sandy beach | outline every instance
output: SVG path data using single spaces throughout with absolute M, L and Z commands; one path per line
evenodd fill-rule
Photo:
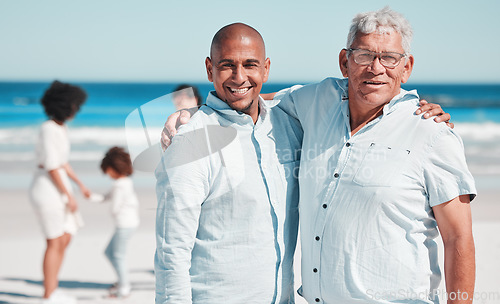
M 155 247 L 154 229 L 156 200 L 154 189 L 154 178 L 152 173 L 138 173 L 133 176 L 141 206 L 141 226 L 131 240 L 129 251 L 129 261 L 133 292 L 128 298 L 119 300 L 106 298 L 108 288 L 115 279 L 114 273 L 103 253 L 113 229 L 108 207 L 104 204 L 89 203 L 79 196 L 80 208 L 86 224 L 74 238 L 69 248 L 60 275 L 60 288 L 65 292 L 78 298 L 78 303 L 154 303 L 154 286 L 153 259 Z M 43 292 L 41 264 L 45 243 L 27 196 L 27 190 L 31 177 L 31 163 L 13 164 L 4 163 L 2 167 L 0 191 L 1 198 L 0 207 L 0 303 L 38 303 Z M 475 303 L 500 303 L 500 287 L 497 279 L 500 272 L 500 204 L 499 200 L 500 192 L 498 188 L 500 176 L 479 175 L 474 173 L 478 187 L 479 195 L 472 204 L 477 264 L 476 297 Z M 112 183 L 98 171 L 97 162 L 78 162 L 73 165 L 83 181 L 95 192 L 104 192 Z M 300 287 L 300 249 L 296 257 L 295 267 L 297 275 L 296 287 Z M 296 303 L 307 303 L 297 294 Z M 441 265 L 442 265 L 442 245 L 440 245 Z M 442 283 L 441 291 L 445 290 Z

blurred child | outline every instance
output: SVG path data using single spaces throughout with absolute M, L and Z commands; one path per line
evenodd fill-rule
M 119 298 L 129 296 L 131 289 L 131 285 L 128 276 L 128 272 L 126 260 L 126 255 L 127 243 L 139 224 L 138 204 L 138 200 L 134 190 L 132 181 L 130 177 L 133 171 L 130 155 L 122 148 L 118 147 L 112 147 L 106 154 L 101 163 L 101 170 L 110 177 L 115 180 L 111 190 L 106 196 L 93 195 L 92 200 L 104 202 L 108 201 L 111 202 L 111 213 L 114 219 L 115 225 L 115 231 L 104 253 L 111 263 L 117 275 L 118 280 L 110 289 L 110 296 Z

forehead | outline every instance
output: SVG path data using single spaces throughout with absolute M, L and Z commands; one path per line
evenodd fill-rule
M 402 41 L 401 35 L 395 31 L 381 33 L 375 32 L 368 34 L 358 33 L 355 39 L 352 44 L 352 48 L 356 48 L 367 49 L 372 51 L 381 52 L 403 52 Z
M 265 49 L 263 44 L 261 40 L 251 37 L 245 36 L 241 36 L 233 39 L 225 39 L 219 42 L 218 47 L 215 48 L 212 54 L 212 60 L 232 59 L 233 60 L 243 60 L 252 59 L 263 60 L 265 56 Z

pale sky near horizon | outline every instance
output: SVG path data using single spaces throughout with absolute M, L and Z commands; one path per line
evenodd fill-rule
M 341 77 L 338 65 L 338 53 L 345 45 L 350 22 L 357 12 L 376 10 L 388 5 L 405 16 L 413 26 L 414 34 L 412 52 L 416 60 L 410 83 L 500 83 L 500 16 L 500 1 L 494 0 L 465 1 L 461 0 L 379 1 L 269 1 L 171 1 L 149 0 L 142 1 L 112 0 L 99 1 L 31 0 L 0 0 L 0 81 L 50 81 L 56 78 L 65 81 L 120 82 L 207 82 L 204 64 L 213 35 L 220 27 L 233 22 L 244 22 L 256 28 L 263 35 L 271 62 L 270 82 L 314 82 L 329 76 Z

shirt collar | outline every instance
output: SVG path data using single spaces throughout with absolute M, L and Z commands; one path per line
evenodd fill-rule
M 345 78 L 341 79 L 337 79 L 336 81 L 340 89 L 341 95 L 341 99 L 343 100 L 347 100 L 348 98 L 348 78 Z
M 250 122 L 253 126 L 253 120 L 247 118 L 251 118 L 250 116 L 244 113 L 233 109 L 226 103 L 216 96 L 216 91 L 211 91 L 208 96 L 206 101 L 206 105 L 216 111 L 223 115 L 228 119 L 234 122 L 241 124 L 245 124 Z M 266 119 L 269 108 L 274 107 L 277 103 L 277 101 L 274 105 L 272 101 L 265 101 L 259 94 L 259 108 L 260 108 L 258 120 L 256 124 L 261 120 Z
M 400 104 L 405 101 L 414 99 L 419 100 L 419 96 L 416 90 L 407 91 L 401 88 L 400 93 L 393 98 L 389 103 L 384 106 L 383 113 L 384 116 L 389 114 L 398 108 Z

